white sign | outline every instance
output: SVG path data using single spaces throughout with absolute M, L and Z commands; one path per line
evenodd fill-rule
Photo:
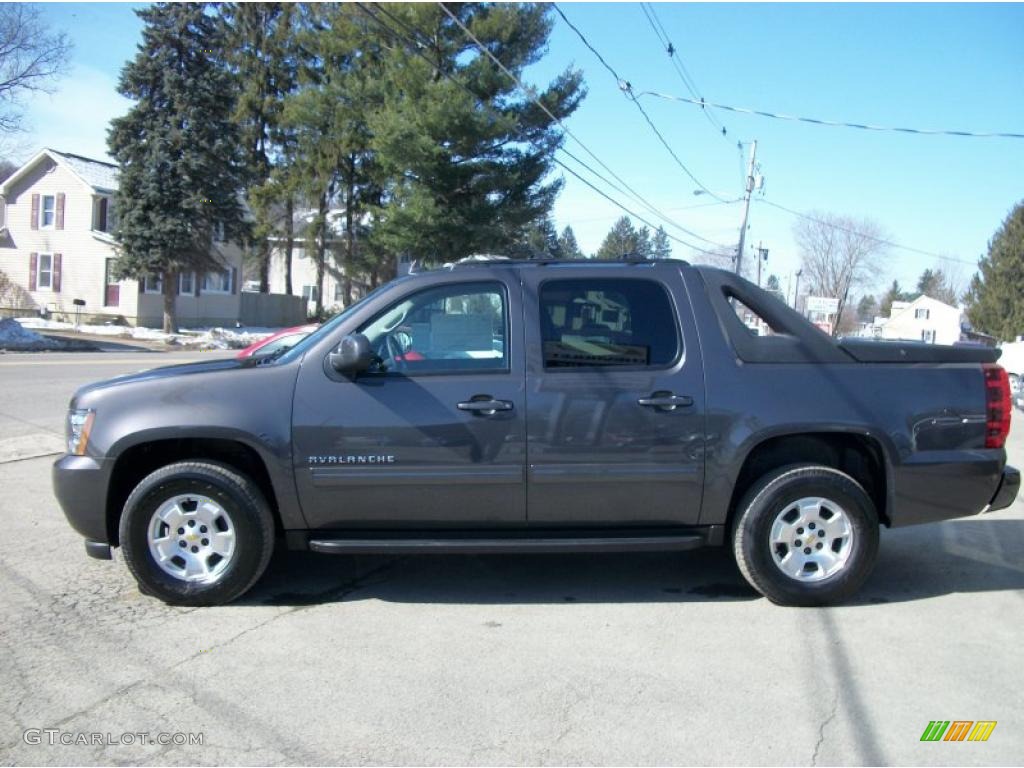
M 819 312 L 827 315 L 834 314 L 838 311 L 839 299 L 835 298 L 811 296 L 807 296 L 805 300 L 805 310 L 808 312 Z

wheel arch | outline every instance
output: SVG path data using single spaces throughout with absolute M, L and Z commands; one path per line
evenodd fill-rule
M 128 496 L 143 478 L 161 467 L 181 461 L 210 461 L 226 465 L 250 477 L 264 496 L 273 514 L 276 529 L 279 534 L 283 528 L 279 498 L 265 458 L 255 447 L 236 437 L 218 436 L 200 436 L 174 437 L 166 435 L 151 435 L 120 449 L 111 471 L 105 506 L 105 517 L 108 540 L 116 547 L 119 543 L 118 525 Z
M 801 429 L 777 433 L 752 441 L 746 452 L 734 482 L 728 508 L 727 524 L 731 527 L 736 517 L 737 507 L 749 488 L 767 473 L 790 464 L 811 463 L 832 467 L 849 475 L 863 487 L 874 504 L 881 523 L 890 527 L 893 490 L 891 462 L 882 439 L 870 432 L 839 429 L 806 431 Z

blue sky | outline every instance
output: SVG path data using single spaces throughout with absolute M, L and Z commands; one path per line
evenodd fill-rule
M 685 4 L 663 3 L 656 10 L 687 69 L 708 101 L 834 120 L 926 128 L 1024 132 L 1024 4 Z M 674 150 L 706 187 L 733 197 L 741 193 L 741 171 L 735 141 L 757 139 L 765 199 L 801 211 L 814 209 L 876 220 L 896 242 L 963 260 L 946 264 L 969 278 L 972 264 L 1013 204 L 1024 198 L 1024 140 L 918 136 L 806 125 L 719 112 L 733 142 L 724 143 L 694 106 L 644 98 L 644 105 Z M 590 94 L 567 125 L 617 174 L 678 223 L 720 243 L 736 242 L 741 212 L 739 204 L 697 207 L 710 199 L 692 195 L 695 185 L 685 176 L 595 58 L 559 18 L 546 57 L 527 71 L 527 79 L 542 85 L 570 64 L 583 70 Z M 75 43 L 74 68 L 55 97 L 39 96 L 29 101 L 30 151 L 43 145 L 90 155 L 104 155 L 106 124 L 129 106 L 115 91 L 118 72 L 139 42 L 140 25 L 129 4 L 50 4 L 42 7 L 51 25 L 68 31 Z M 564 12 L 636 90 L 687 93 L 637 4 L 563 3 Z M 570 176 L 554 211 L 557 225 L 572 224 L 585 251 L 594 250 L 620 211 Z M 757 201 L 752 205 L 748 245 L 763 242 L 770 251 L 768 270 L 786 279 L 800 265 L 791 234 L 793 217 Z M 892 249 L 877 288 L 895 278 L 909 286 L 936 258 Z M 577 155 L 586 154 L 570 139 L 565 147 Z M 676 255 L 691 259 L 690 251 L 677 245 Z

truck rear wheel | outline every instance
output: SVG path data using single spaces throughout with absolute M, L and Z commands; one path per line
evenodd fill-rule
M 869 574 L 876 560 L 879 542 L 878 517 L 874 504 L 859 483 L 841 471 L 821 465 L 792 465 L 771 472 L 754 485 L 741 500 L 733 533 L 734 554 L 742 574 L 753 587 L 775 603 L 792 606 L 814 606 L 841 602 L 857 591 Z
M 274 536 L 273 517 L 265 498 L 252 480 L 230 467 L 216 463 L 196 461 L 171 464 L 154 472 L 141 481 L 128 498 L 119 525 L 120 543 L 128 566 L 143 592 L 175 605 L 204 606 L 226 603 L 245 593 L 264 572 L 273 550 Z

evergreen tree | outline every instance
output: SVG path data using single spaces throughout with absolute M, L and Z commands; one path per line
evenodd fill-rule
M 973 327 L 1005 341 L 1011 341 L 1024 332 L 1024 234 L 1024 202 L 1017 204 L 1008 215 L 990 241 L 987 254 L 980 259 L 978 272 L 973 276 L 965 301 L 968 317 Z
M 874 296 L 867 294 L 861 298 L 857 306 L 857 319 L 861 322 L 871 322 L 878 313 L 879 309 L 877 300 Z
M 611 228 L 598 250 L 595 258 L 602 259 L 618 259 L 629 257 L 650 258 L 652 251 L 649 229 L 645 226 L 637 230 L 628 216 L 622 216 Z
M 566 225 L 558 239 L 559 245 L 559 249 L 563 258 L 572 259 L 581 259 L 585 257 L 579 246 L 571 226 Z
M 517 77 L 542 57 L 552 25 L 548 7 L 538 4 L 451 3 L 442 7 L 436 4 L 398 4 L 386 6 L 393 25 L 412 30 L 420 44 L 413 50 L 406 41 L 389 47 L 381 80 L 387 92 L 370 120 L 379 163 L 389 179 L 389 204 L 381 222 L 381 234 L 392 251 L 442 263 L 480 252 L 506 252 L 522 240 L 525 232 L 548 214 L 562 182 L 545 182 L 562 139 L 562 130 L 491 61 L 444 12 L 446 7 Z M 572 69 L 561 72 L 550 85 L 535 94 L 551 113 L 563 119 L 573 113 L 583 96 L 582 74 Z
M 659 226 L 655 233 L 652 244 L 652 256 L 656 259 L 668 259 L 672 257 L 672 246 L 667 234 L 663 226 Z
M 211 245 L 215 228 L 222 225 L 227 240 L 239 242 L 248 234 L 239 197 L 244 182 L 237 127 L 231 118 L 234 107 L 234 87 L 223 58 L 226 38 L 222 20 L 208 13 L 204 4 L 159 3 L 136 12 L 144 22 L 143 39 L 135 58 L 123 68 L 117 91 L 136 103 L 125 116 L 113 120 L 108 137 L 110 152 L 120 166 L 119 188 L 115 199 L 121 218 L 115 235 L 121 247 L 116 269 L 121 278 L 141 279 L 150 274 L 162 277 L 165 332 L 177 331 L 175 307 L 178 275 L 186 271 L 202 272 L 222 268 Z
M 880 316 L 887 317 L 891 316 L 893 302 L 898 301 L 910 301 L 914 297 L 908 293 L 903 291 L 897 280 L 894 280 L 890 288 L 884 295 L 880 304 L 879 312 Z
M 957 305 L 959 300 L 958 293 L 952 281 L 942 268 L 924 270 L 918 281 L 917 288 L 918 293 L 914 297 L 925 295 L 953 306 Z
M 780 284 L 779 279 L 776 275 L 772 274 L 768 276 L 766 283 L 766 290 L 773 292 L 780 292 Z
M 246 169 L 247 200 L 254 217 L 254 257 L 257 264 L 261 292 L 268 292 L 271 248 L 270 237 L 291 224 L 292 213 L 288 202 L 293 200 L 279 178 L 271 185 L 272 171 L 288 160 L 284 145 L 288 138 L 282 128 L 281 114 L 284 100 L 297 86 L 297 58 L 294 51 L 296 7 L 290 3 L 271 2 L 267 3 L 228 3 L 220 9 L 228 29 L 227 61 L 237 81 L 238 95 L 234 116 L 239 125 Z M 291 258 L 289 251 L 286 268 L 289 294 Z M 285 215 L 289 222 L 281 222 Z
M 528 227 L 521 241 L 510 248 L 507 254 L 513 258 L 563 258 L 561 243 L 554 225 L 549 216 L 544 218 Z

